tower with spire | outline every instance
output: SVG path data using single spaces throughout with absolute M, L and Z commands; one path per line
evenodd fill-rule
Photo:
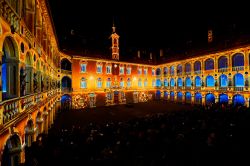
M 116 28 L 114 22 L 114 21 L 113 19 L 112 33 L 110 37 L 111 37 L 112 43 L 111 49 L 112 53 L 112 59 L 115 60 L 119 60 L 119 36 L 116 32 Z

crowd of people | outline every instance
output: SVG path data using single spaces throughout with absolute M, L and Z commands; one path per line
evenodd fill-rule
M 73 166 L 78 165 L 88 165 L 92 166 L 96 165 L 123 166 L 183 166 L 187 165 L 196 166 L 201 166 L 222 165 L 233 166 L 250 165 L 248 157 L 250 146 L 250 110 L 244 107 L 235 107 L 233 108 L 212 106 L 204 107 L 194 107 L 193 111 L 175 111 L 146 115 L 140 118 L 135 118 L 125 121 L 110 121 L 104 124 L 90 123 L 86 126 L 77 125 L 73 125 L 69 127 L 58 128 L 52 127 L 47 135 L 41 135 L 38 140 L 31 147 L 26 149 L 26 165 L 58 165 L 62 166 L 67 165 Z

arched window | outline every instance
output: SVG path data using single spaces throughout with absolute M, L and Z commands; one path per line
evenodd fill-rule
M 147 87 L 148 85 L 148 80 L 146 78 L 144 81 L 144 87 Z
M 190 63 L 186 63 L 185 66 L 185 71 L 186 73 L 190 73 L 191 71 L 191 64 Z
M 72 86 L 71 84 L 71 80 L 68 76 L 64 76 L 62 79 L 62 86 L 63 90 L 70 90 Z
M 156 81 L 156 87 L 161 87 L 161 81 L 162 80 L 158 79 Z
M 221 56 L 218 60 L 218 68 L 220 69 L 224 68 L 228 68 L 228 61 L 226 56 Z
M 200 71 L 201 69 L 201 62 L 200 61 L 196 61 L 194 64 L 194 71 Z
M 152 82 L 152 87 L 155 87 L 156 83 L 155 79 L 153 79 Z
M 181 74 L 182 72 L 182 65 L 180 63 L 177 67 L 177 74 Z
M 160 76 L 161 74 L 161 70 L 162 69 L 158 68 L 156 70 L 156 76 Z
M 111 86 L 111 78 L 107 78 L 106 84 L 106 88 L 110 88 Z
M 168 85 L 168 81 L 165 77 L 164 82 L 164 87 L 167 87 Z
M 180 78 L 178 78 L 177 83 L 178 87 L 182 87 L 183 85 L 182 79 Z
M 188 87 L 191 87 L 191 81 L 190 77 L 187 77 L 185 83 L 187 84 L 184 86 Z
M 214 76 L 208 75 L 206 79 L 206 86 L 209 87 L 214 87 L 215 85 L 215 81 L 213 77 Z
M 28 94 L 32 93 L 33 92 L 32 85 L 33 77 L 32 79 L 33 73 L 33 63 L 32 58 L 30 53 L 27 53 L 26 56 L 25 62 L 26 64 L 25 71 L 24 75 L 25 73 L 25 95 Z
M 120 78 L 120 87 L 123 88 L 124 87 L 124 83 L 123 78 Z
M 174 101 L 174 92 L 172 90 L 170 93 L 170 101 Z
M 244 55 L 241 53 L 237 53 L 233 55 L 232 60 L 232 64 L 233 66 L 232 67 L 244 66 Z
M 214 68 L 214 60 L 211 58 L 210 58 L 206 60 L 205 63 L 205 70 L 213 70 Z
M 201 87 L 201 78 L 198 76 L 196 76 L 195 79 L 195 86 L 197 87 Z
M 164 75 L 165 77 L 168 73 L 168 68 L 166 67 L 164 67 Z
M 82 78 L 81 81 L 81 88 L 82 88 L 86 89 L 87 87 L 87 80 L 84 78 Z
M 164 91 L 164 100 L 168 100 L 168 92 L 166 91 Z
M 161 92 L 162 91 L 158 90 L 156 92 L 156 99 L 159 100 L 160 100 L 161 96 Z
M 61 69 L 71 71 L 71 63 L 68 59 L 64 58 L 63 60 L 62 58 L 61 65 Z
M 130 88 L 131 86 L 131 81 L 129 77 L 127 80 L 127 87 Z
M 11 37 L 6 37 L 3 44 L 3 48 L 2 65 L 2 96 L 3 100 L 4 100 L 17 97 L 17 85 L 19 82 L 17 81 L 18 75 L 18 65 L 19 61 L 17 47 L 14 41 Z
M 103 79 L 99 78 L 97 80 L 97 88 L 102 88 L 102 80 Z
M 173 75 L 174 75 L 174 70 L 175 70 L 174 66 L 171 66 L 170 69 L 170 74 Z
M 244 87 L 244 78 L 242 74 L 241 73 L 237 73 L 236 75 L 235 73 L 234 80 L 234 86 L 237 87 Z
M 224 74 L 223 73 L 220 77 L 220 87 L 227 87 L 228 85 L 228 80 L 226 75 Z
M 170 81 L 170 86 L 173 87 L 175 86 L 175 83 L 174 78 L 171 78 Z
M 138 80 L 138 87 L 142 87 L 142 81 L 140 77 Z

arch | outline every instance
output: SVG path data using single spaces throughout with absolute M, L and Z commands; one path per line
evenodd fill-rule
M 175 83 L 174 78 L 171 78 L 170 81 L 170 86 L 173 87 L 175 86 Z
M 175 69 L 173 65 L 170 67 L 170 75 L 174 75 L 174 71 Z
M 153 79 L 152 82 L 152 87 L 155 87 L 156 83 L 155 79 Z
M 163 72 L 164 70 L 164 75 L 167 75 L 168 73 L 168 68 L 166 67 L 164 67 Z
M 177 83 L 178 87 L 182 87 L 183 85 L 182 78 L 178 78 L 177 81 Z
M 186 87 L 191 87 L 191 82 L 192 82 L 190 77 L 186 77 L 185 84 Z
M 61 68 L 62 70 L 66 70 L 71 71 L 72 69 L 71 65 L 72 65 L 70 61 L 66 58 L 63 58 L 61 61 Z
M 244 66 L 244 55 L 241 53 L 237 53 L 233 55 L 232 58 L 232 67 L 243 66 Z
M 27 122 L 26 126 L 25 127 L 25 145 L 28 147 L 30 147 L 32 143 L 34 140 L 34 123 L 32 118 L 30 117 Z
M 219 103 L 222 104 L 228 104 L 228 95 L 226 94 L 220 94 L 219 97 Z
M 16 134 L 11 135 L 9 139 L 7 141 L 3 151 L 1 165 L 5 166 L 9 165 L 13 166 L 15 165 L 19 165 L 21 161 L 21 153 L 22 149 L 21 140 L 19 136 L 15 133 Z
M 206 60 L 205 63 L 205 70 L 213 70 L 214 68 L 214 60 L 211 58 L 210 58 Z
M 206 77 L 206 86 L 209 87 L 214 87 L 215 85 L 215 81 L 213 76 L 209 75 Z
M 161 99 L 161 92 L 162 91 L 158 90 L 156 92 L 156 99 L 159 100 Z
M 164 87 L 167 87 L 168 85 L 168 81 L 165 77 L 164 82 Z
M 228 85 L 228 79 L 226 75 L 224 74 L 222 74 L 219 78 L 220 83 L 220 87 L 227 87 Z
M 62 79 L 62 88 L 65 89 L 69 89 L 67 90 L 71 89 L 72 85 L 71 84 L 71 78 L 67 77 L 69 76 L 64 76 Z
M 31 54 L 30 53 L 29 51 L 26 55 L 25 62 L 26 65 L 25 70 L 24 77 L 25 75 L 25 82 L 24 84 L 20 84 L 22 85 L 20 86 L 25 85 L 25 95 L 28 94 L 32 93 L 32 82 L 33 78 L 32 80 L 33 72 L 33 62 L 32 58 L 33 59 Z M 21 73 L 20 74 L 21 76 Z
M 166 91 L 164 91 L 164 100 L 168 100 L 168 92 Z
M 66 94 L 64 94 L 61 98 L 61 107 L 62 109 L 67 111 L 70 110 L 71 106 L 72 98 L 70 95 Z
M 178 92 L 177 95 L 177 100 L 178 102 L 182 102 L 182 98 L 183 96 L 182 92 Z
M 244 78 L 242 74 L 240 73 L 238 73 L 234 75 L 234 86 L 237 87 L 244 87 Z
M 81 77 L 81 80 L 80 87 L 86 89 L 87 87 L 87 79 L 83 77 L 82 79 Z
M 195 104 L 202 104 L 202 97 L 201 93 L 197 93 L 199 92 L 195 93 Z
M 158 79 L 156 81 L 156 87 L 161 87 L 161 81 L 162 80 Z
M 191 71 L 191 64 L 190 63 L 186 63 L 185 66 L 185 71 L 186 73 L 190 73 Z
M 192 96 L 190 92 L 186 92 L 185 95 L 185 102 L 187 103 L 191 103 L 191 98 Z
M 37 136 L 43 132 L 43 120 L 44 122 L 43 117 L 41 111 L 38 111 L 36 118 L 36 123 L 37 131 L 36 129 L 37 133 Z
M 245 105 L 245 101 L 244 96 L 240 95 L 241 94 L 237 94 L 233 96 L 233 105 L 236 106 L 244 106 Z
M 218 69 L 227 68 L 228 68 L 228 60 L 226 56 L 221 56 L 218 60 Z
M 196 76 L 195 79 L 195 86 L 197 87 L 201 87 L 201 78 L 198 76 Z
M 174 92 L 172 90 L 170 93 L 170 101 L 174 101 Z
M 214 104 L 215 102 L 215 98 L 213 94 L 211 93 L 209 93 L 207 94 L 205 100 L 206 98 L 205 102 L 206 100 L 206 105 Z
M 161 70 L 162 69 L 158 68 L 156 70 L 156 76 L 160 76 L 161 74 Z
M 13 38 L 8 36 L 9 37 L 6 37 L 3 43 L 3 47 L 2 49 L 3 53 L 2 60 L 2 78 L 1 76 L 2 82 L 2 96 L 3 100 L 9 99 L 17 97 L 17 93 L 18 89 L 17 87 L 19 82 L 17 81 L 19 76 L 19 69 L 18 65 L 19 63 L 18 48 L 16 43 Z
M 195 61 L 194 66 L 194 71 L 200 71 L 201 69 L 201 62 L 199 61 Z
M 177 74 L 183 73 L 182 72 L 182 65 L 180 63 L 177 67 Z

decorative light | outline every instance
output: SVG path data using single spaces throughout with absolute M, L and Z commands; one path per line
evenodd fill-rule
M 133 77 L 133 81 L 136 81 L 138 79 L 135 77 Z
M 117 64 L 115 64 L 114 66 L 116 69 L 117 65 Z
M 89 79 L 92 80 L 95 78 L 92 76 L 91 75 Z

